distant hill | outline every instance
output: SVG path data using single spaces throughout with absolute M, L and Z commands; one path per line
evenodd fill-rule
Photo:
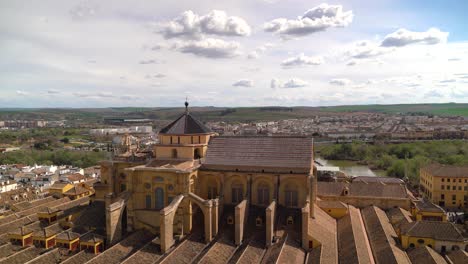
M 332 113 L 338 114 L 344 112 L 373 112 L 397 114 L 424 114 L 462 116 L 468 117 L 468 104 L 444 103 L 446 104 L 407 104 L 385 105 L 361 105 L 339 106 L 317 107 L 279 107 L 275 106 L 263 107 L 237 107 L 233 108 L 221 107 L 190 107 L 191 113 L 204 121 L 240 121 L 244 122 L 249 121 L 270 121 L 283 119 L 302 118 L 306 118 L 325 113 Z M 93 122 L 100 123 L 105 118 L 113 117 L 130 118 L 142 118 L 158 120 L 172 120 L 183 112 L 185 108 L 179 107 L 160 107 L 152 108 L 130 107 L 123 107 L 121 108 L 97 108 L 75 109 L 70 108 L 62 109 L 55 108 L 35 109 L 0 109 L 0 120 L 16 119 L 33 120 L 37 119 L 52 120 L 70 120 L 93 123 Z

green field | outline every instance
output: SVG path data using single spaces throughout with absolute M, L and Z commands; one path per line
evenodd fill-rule
M 239 107 L 232 108 L 220 107 L 191 107 L 189 111 L 203 121 L 237 121 L 241 122 L 258 121 L 267 121 L 297 118 L 306 118 L 326 113 L 355 112 L 368 112 L 398 114 L 422 114 L 452 116 L 461 116 L 468 117 L 468 104 L 445 103 L 443 104 L 407 104 L 385 105 L 360 105 L 340 106 L 318 107 Z M 130 107 L 123 107 L 121 108 L 100 108 L 78 109 L 69 108 L 65 109 L 0 109 L 0 120 L 7 120 L 11 119 L 24 120 L 35 120 L 39 119 L 50 120 L 66 120 L 78 123 L 101 123 L 105 117 L 134 118 L 145 118 L 155 120 L 172 120 L 178 116 L 184 111 L 184 107 L 158 107 L 152 108 Z

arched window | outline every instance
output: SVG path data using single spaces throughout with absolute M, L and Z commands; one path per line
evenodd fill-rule
M 178 157 L 177 149 L 172 149 L 172 158 L 174 158 L 174 159 Z
M 410 248 L 414 248 L 415 246 L 412 242 L 409 246 Z
M 217 191 L 217 187 L 213 186 L 208 186 L 208 195 L 207 193 L 208 199 L 215 199 L 218 195 Z
M 178 135 L 177 139 L 179 145 L 180 143 L 180 137 Z
M 297 207 L 298 205 L 298 189 L 296 185 L 294 184 L 289 184 L 291 185 L 287 185 L 285 189 L 285 205 L 288 207 Z
M 270 193 L 268 185 L 264 183 L 260 184 L 259 184 L 257 188 L 257 201 L 259 205 L 268 205 L 270 201 L 269 196 Z
M 233 184 L 232 187 L 232 193 L 231 191 L 232 199 L 232 203 L 236 204 L 241 202 L 243 199 L 243 188 L 242 184 Z
M 155 189 L 155 208 L 156 210 L 160 210 L 164 208 L 164 190 L 160 187 L 159 187 Z
M 419 239 L 416 241 L 420 244 L 424 244 L 425 241 L 423 239 Z
M 146 209 L 151 209 L 151 203 L 152 205 L 151 200 L 151 195 L 146 195 Z
M 200 159 L 201 158 L 200 151 L 197 147 L 194 151 L 194 159 Z

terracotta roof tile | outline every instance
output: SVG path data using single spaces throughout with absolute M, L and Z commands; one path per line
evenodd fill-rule
M 427 246 L 419 246 L 421 247 L 414 248 L 410 250 L 408 250 L 408 255 L 412 263 L 436 264 L 445 264 L 447 263 L 444 258 L 431 248 Z
M 375 261 L 376 264 L 397 263 L 411 263 L 406 253 L 395 245 L 397 236 L 384 211 L 377 207 L 373 206 L 369 206 L 361 210 L 361 214 L 365 225 L 367 234 L 372 250 Z
M 430 212 L 445 213 L 445 210 L 439 206 L 427 200 L 415 200 L 417 201 L 413 201 L 414 206 L 420 211 L 426 212 Z
M 407 198 L 407 192 L 406 187 L 402 185 L 392 184 L 384 184 L 377 182 L 368 183 L 362 182 L 354 182 L 350 183 L 338 182 L 318 182 L 318 196 L 342 196 L 346 187 L 348 190 L 348 196 L 367 197 L 394 198 Z
M 311 218 L 309 233 L 313 238 L 321 243 L 321 248 L 319 253 L 320 259 L 320 263 L 338 263 L 338 255 L 337 232 L 337 227 L 336 220 L 330 216 L 316 205 L 315 206 L 315 218 Z M 317 257 L 317 253 L 313 255 Z
M 422 169 L 434 176 L 445 177 L 468 177 L 468 166 L 458 166 L 448 165 L 436 164 L 432 164 L 422 168 Z
M 373 263 L 374 261 L 371 248 L 367 237 L 366 232 L 361 216 L 360 211 L 353 206 L 349 206 L 349 214 L 341 218 L 337 222 L 338 241 L 339 251 L 339 263 L 345 264 L 362 263 Z
M 210 139 L 206 157 L 202 165 L 202 169 L 239 170 L 262 170 L 267 171 L 271 170 L 276 172 L 280 171 L 286 173 L 292 171 L 296 173 L 309 173 L 313 165 L 313 142 L 311 138 L 303 137 L 246 137 L 214 137 Z
M 451 241 L 468 241 L 468 239 L 463 237 L 462 233 L 458 229 L 454 224 L 450 222 L 434 221 L 416 221 L 401 226 L 401 233 L 405 235 L 416 237 L 420 237 L 431 238 L 438 240 Z
M 468 263 L 468 253 L 465 251 L 461 249 L 457 250 L 451 251 L 446 255 L 447 260 L 451 261 L 450 262 L 450 263 L 457 264 L 464 264 Z

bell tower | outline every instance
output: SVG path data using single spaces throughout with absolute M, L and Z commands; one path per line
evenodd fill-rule
M 174 121 L 165 127 L 161 129 L 158 136 L 159 142 L 154 148 L 154 152 L 156 159 L 191 160 L 195 160 L 203 158 L 206 154 L 207 147 L 210 137 L 215 134 L 201 122 L 191 115 L 189 111 L 189 105 L 188 101 L 185 101 L 185 112 Z

